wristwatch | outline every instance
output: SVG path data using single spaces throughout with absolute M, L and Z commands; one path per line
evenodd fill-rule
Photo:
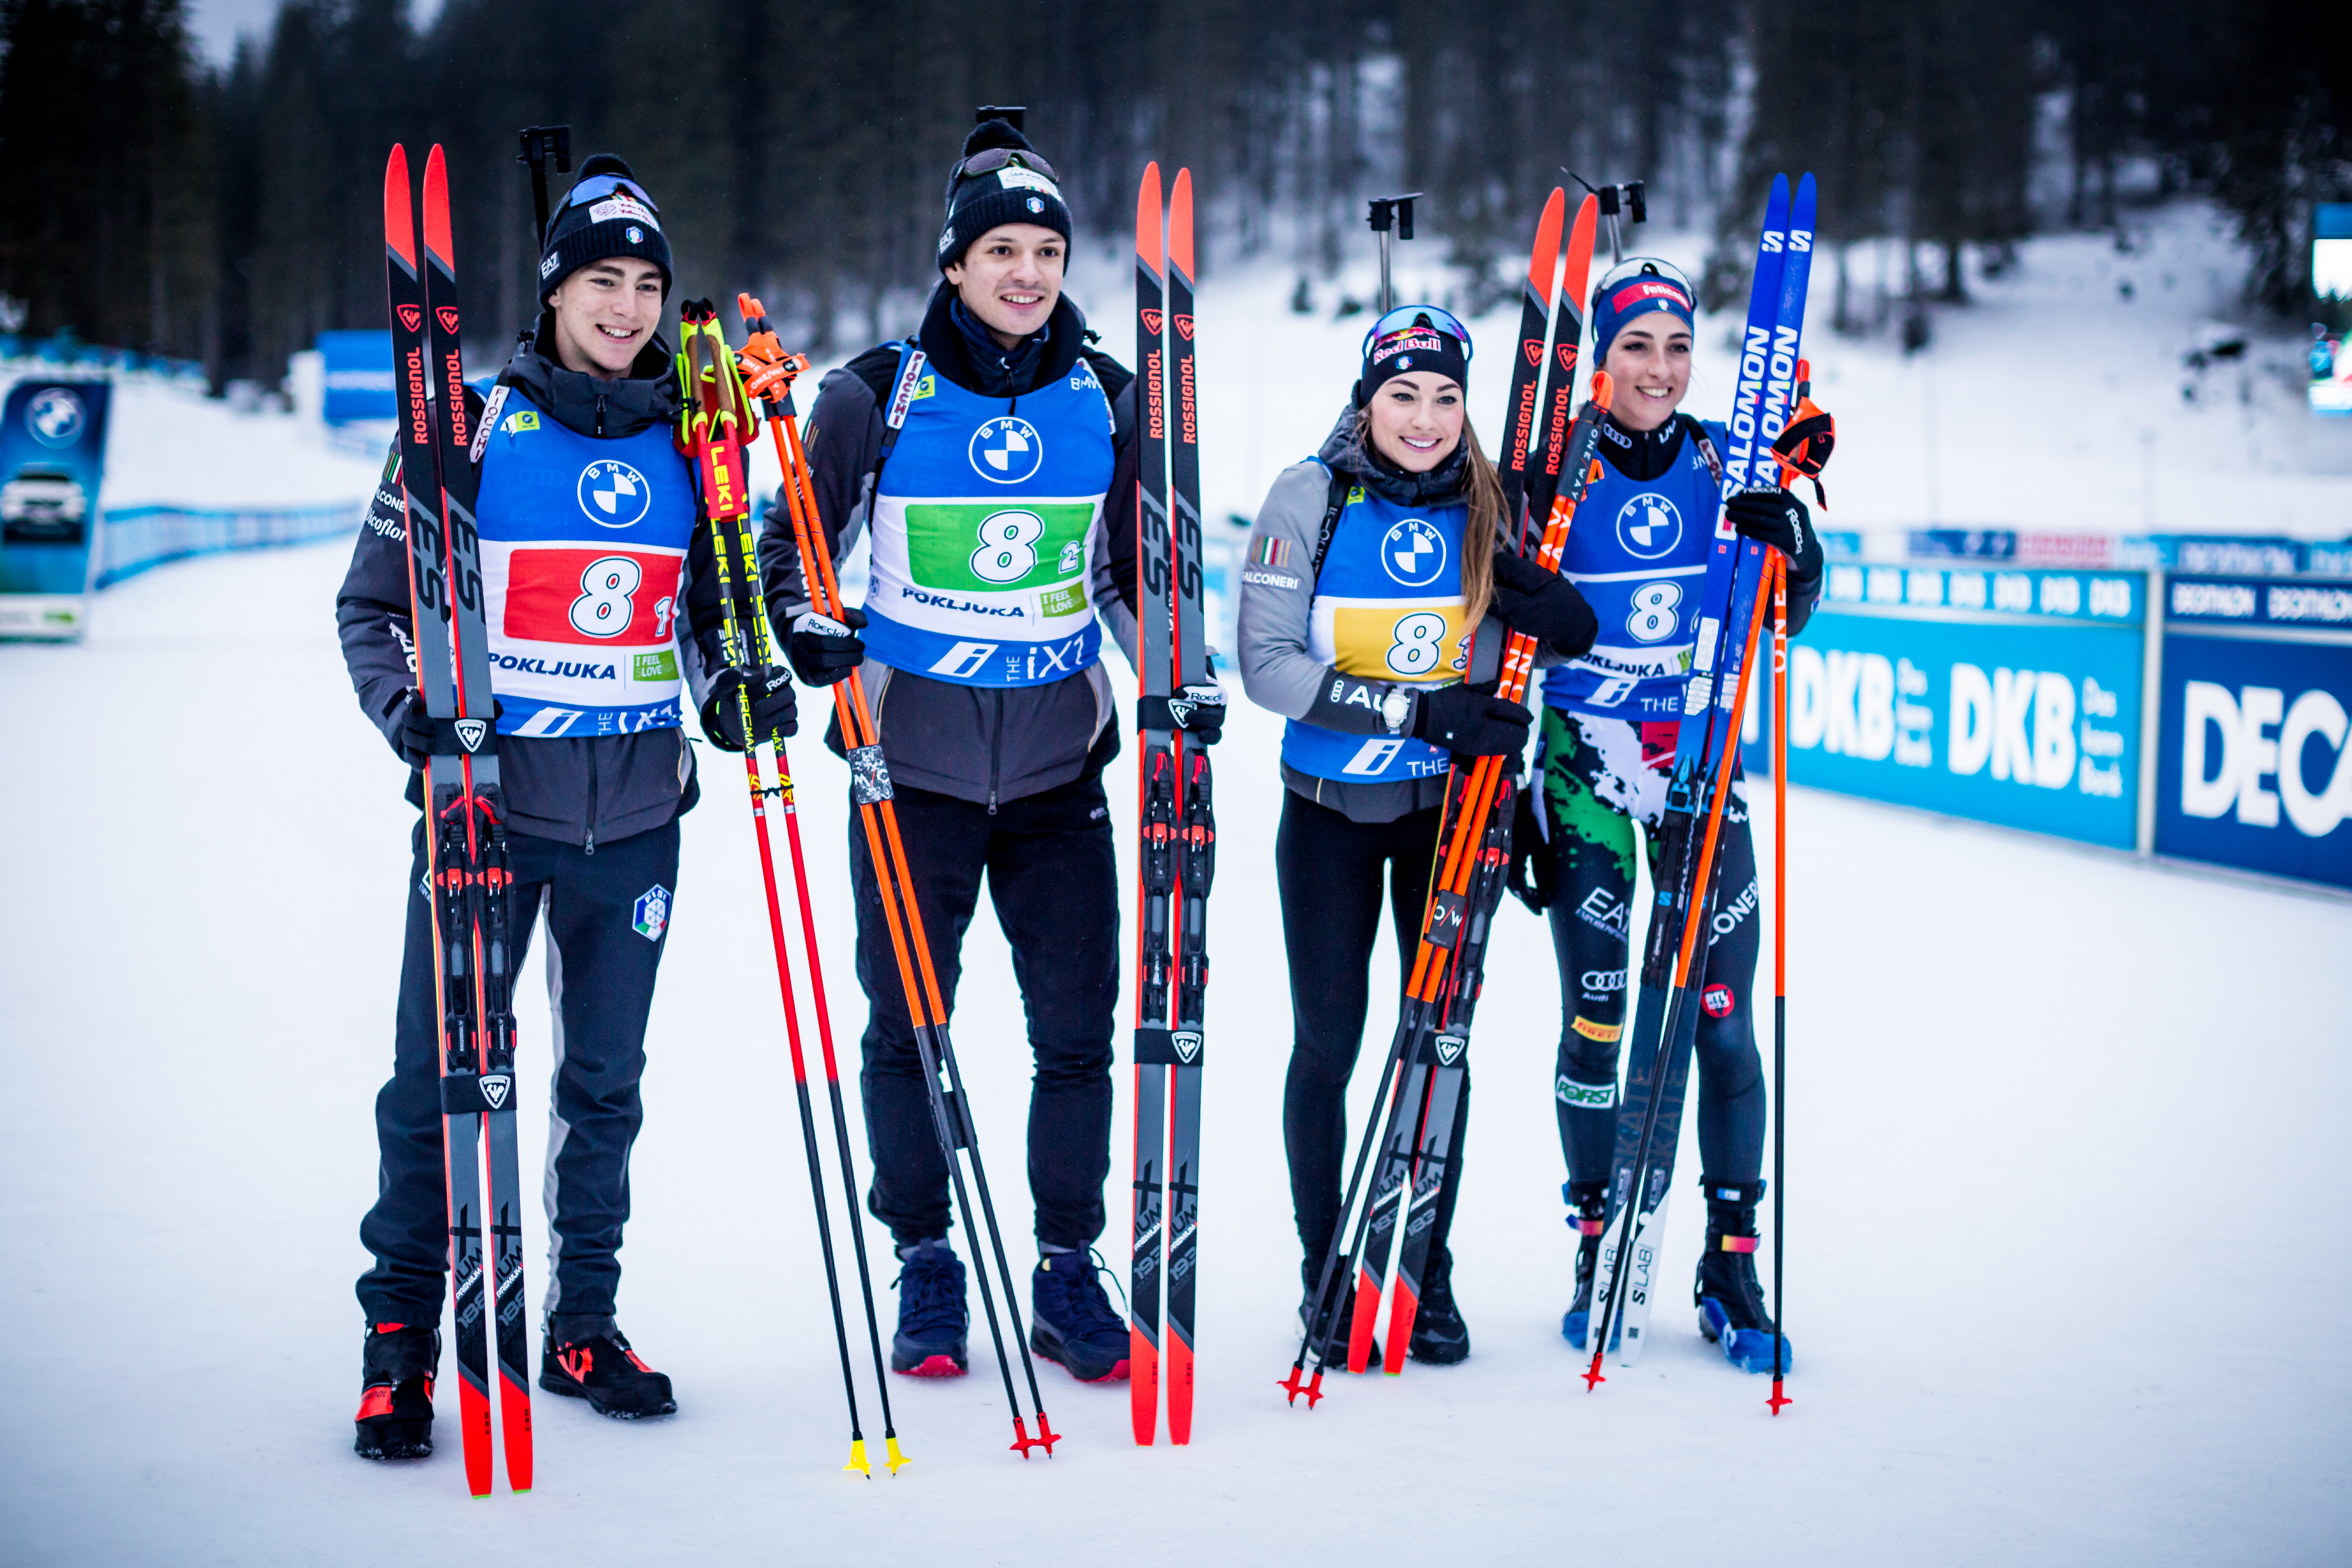
M 1390 686 L 1381 700 L 1379 710 L 1387 732 L 1392 736 L 1402 734 L 1413 711 L 1413 696 L 1409 690 L 1398 686 Z

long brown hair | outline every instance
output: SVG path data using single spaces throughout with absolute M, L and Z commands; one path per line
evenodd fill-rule
M 1502 524 L 1504 499 L 1497 471 L 1484 451 L 1472 423 L 1465 417 L 1461 438 L 1465 454 L 1463 486 L 1467 512 L 1463 539 L 1460 579 L 1466 632 L 1474 635 L 1492 602 L 1494 551 Z M 1359 410 L 1357 437 L 1368 454 L 1372 450 L 1369 408 Z

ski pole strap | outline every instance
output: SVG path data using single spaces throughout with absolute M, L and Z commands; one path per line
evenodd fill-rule
M 1310 591 L 1318 581 L 1336 529 L 1336 523 L 1345 506 L 1351 486 L 1350 479 L 1337 470 L 1329 470 L 1330 477 L 1326 508 L 1320 522 L 1308 580 Z
M 1819 477 L 1831 455 L 1834 443 L 1834 423 L 1832 417 L 1806 396 L 1801 399 L 1794 417 L 1772 445 L 1774 454 L 1785 467 L 1812 480 L 1818 504 L 1826 510 L 1825 492 Z
M 452 1072 L 440 1078 L 442 1111 L 446 1116 L 511 1110 L 514 1101 L 512 1075 L 502 1071 L 480 1074 Z

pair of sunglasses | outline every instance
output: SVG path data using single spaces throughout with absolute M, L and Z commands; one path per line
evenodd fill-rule
M 1596 299 L 1625 284 L 1645 277 L 1652 277 L 1679 289 L 1688 300 L 1696 300 L 1695 290 L 1688 278 L 1672 264 L 1654 258 L 1633 258 L 1617 264 L 1603 275 L 1593 292 Z
M 579 182 L 572 187 L 566 200 L 566 206 L 578 206 L 609 197 L 616 192 L 625 193 L 647 208 L 657 213 L 658 207 L 634 181 L 621 175 L 601 174 Z
M 1059 184 L 1059 176 L 1051 163 L 1032 151 L 1016 148 L 997 147 L 982 150 L 961 161 L 951 173 L 948 186 L 950 196 L 956 187 L 966 179 L 998 172 L 1009 166 L 1024 168 Z

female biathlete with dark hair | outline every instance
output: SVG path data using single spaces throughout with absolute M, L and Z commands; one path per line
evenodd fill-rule
M 1635 257 L 1604 276 L 1591 304 L 1597 357 L 1617 389 L 1598 447 L 1605 470 L 1582 500 L 1559 569 L 1590 600 L 1600 631 L 1591 649 L 1544 677 L 1539 804 L 1543 837 L 1517 836 L 1515 889 L 1549 918 L 1565 998 L 1555 1089 L 1574 1224 L 1583 1233 L 1564 1337 L 1583 1349 L 1617 1131 L 1618 1048 L 1627 1010 L 1628 921 L 1637 837 L 1645 841 L 1653 872 L 1720 485 L 1723 427 L 1678 412 L 1691 379 L 1692 297 L 1688 281 L 1666 262 Z M 1703 1332 L 1745 1370 L 1769 1370 L 1774 1339 L 1753 1264 L 1767 1103 L 1750 1002 L 1759 949 L 1755 861 L 1742 784 L 1735 780 L 1717 850 L 1721 867 L 1697 1029 L 1698 1133 L 1709 1223 L 1695 1294 Z M 1779 548 L 1789 559 L 1788 627 L 1801 629 L 1819 595 L 1824 557 L 1802 501 L 1771 488 L 1735 496 L 1727 510 L 1739 534 Z
M 1498 479 L 1465 419 L 1464 397 L 1472 340 L 1454 316 L 1433 306 L 1410 306 L 1387 313 L 1368 331 L 1355 394 L 1318 454 L 1278 477 L 1256 519 L 1239 599 L 1239 666 L 1249 698 L 1289 719 L 1281 756 L 1286 795 L 1275 853 L 1295 1021 L 1283 1118 L 1305 1286 L 1309 1294 L 1339 1217 L 1345 1093 L 1367 1019 L 1370 962 L 1386 883 L 1393 936 L 1408 968 L 1425 907 L 1448 773 L 1454 755 L 1519 755 L 1532 719 L 1528 710 L 1494 695 L 1506 628 L 1533 634 L 1559 658 L 1580 654 L 1592 641 L 1594 619 L 1575 587 L 1496 544 L 1507 529 Z M 1452 1364 L 1469 1354 L 1468 1336 L 1452 1295 L 1447 1237 L 1458 1189 L 1468 1084 L 1465 1083 L 1409 1352 L 1419 1361 Z M 1314 1331 L 1337 1338 L 1326 1361 L 1342 1363 L 1352 1301 L 1343 1298 Z

